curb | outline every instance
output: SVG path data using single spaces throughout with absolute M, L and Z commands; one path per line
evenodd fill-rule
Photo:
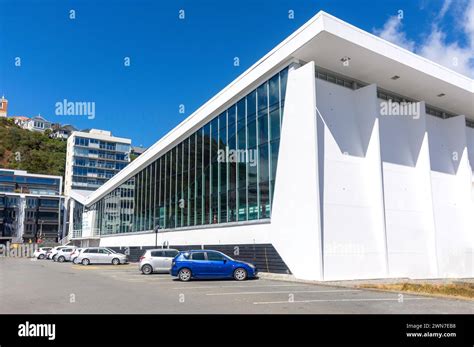
M 374 288 L 368 287 L 363 287 L 360 285 L 370 283 L 371 279 L 364 283 L 360 280 L 355 280 L 354 283 L 346 283 L 349 281 L 340 282 L 304 280 L 295 278 L 294 275 L 259 272 L 258 277 L 263 279 L 289 282 L 296 283 L 309 284 L 325 286 L 347 288 L 352 288 L 360 290 L 365 290 L 377 292 L 393 293 L 428 297 L 433 298 L 439 298 L 451 300 L 457 300 L 466 302 L 472 302 L 474 299 L 461 297 L 457 297 L 440 294 L 405 291 L 397 291 L 389 289 Z M 387 282 L 397 283 L 403 281 L 410 281 L 406 278 L 400 278 L 398 279 L 388 279 Z
M 320 281 L 309 280 L 297 279 L 294 275 L 286 274 L 280 274 L 263 272 L 259 272 L 258 277 L 262 279 L 271 280 L 281 281 L 294 283 L 311 284 L 316 285 L 336 287 L 347 288 L 355 288 L 355 285 L 345 285 L 341 283 L 328 282 Z

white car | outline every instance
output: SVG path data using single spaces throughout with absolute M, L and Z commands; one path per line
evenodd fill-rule
M 175 249 L 149 249 L 151 250 L 146 250 L 144 254 L 140 257 L 139 262 L 139 269 L 143 274 L 148 275 L 154 273 L 154 272 L 169 273 L 171 268 L 173 259 L 178 255 L 179 251 Z
M 103 247 L 90 247 L 84 249 L 79 255 L 76 260 L 77 263 L 81 263 L 82 265 L 97 264 L 111 264 L 116 265 L 128 263 L 128 258 L 126 255 L 116 252 L 111 249 Z
M 50 251 L 47 252 L 46 259 L 51 259 L 55 261 L 57 259 L 55 259 L 57 254 L 60 249 L 69 248 L 78 248 L 75 246 L 55 246 L 57 247 L 53 247 Z
M 59 249 L 55 256 L 54 256 L 53 260 L 56 261 L 60 262 L 71 261 L 71 256 L 73 252 L 74 252 L 76 248 L 71 247 L 69 248 L 63 248 Z
M 37 249 L 33 254 L 34 258 L 39 259 L 45 259 L 48 251 L 49 251 L 53 248 L 51 247 L 44 247 Z
M 73 264 L 78 264 L 77 260 L 80 254 L 84 249 L 85 248 L 76 248 L 71 255 L 71 262 L 75 263 Z

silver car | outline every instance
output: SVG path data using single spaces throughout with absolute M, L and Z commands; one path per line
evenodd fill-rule
M 47 254 L 52 248 L 53 247 L 43 247 L 38 249 L 33 253 L 34 258 L 41 259 L 45 259 Z
M 80 254 L 84 249 L 85 248 L 79 248 L 75 249 L 73 253 L 71 255 L 71 261 L 74 263 L 72 264 L 77 264 L 77 259 Z
M 89 247 L 84 249 L 79 255 L 76 259 L 76 263 L 81 263 L 82 265 L 97 264 L 111 264 L 116 265 L 128 263 L 128 258 L 126 255 L 116 252 L 111 249 L 103 247 Z
M 139 269 L 143 274 L 148 275 L 156 272 L 167 273 L 171 271 L 172 261 L 179 251 L 175 249 L 152 249 L 147 251 L 140 257 L 139 264 Z
M 75 248 L 70 247 L 72 248 L 63 248 L 59 249 L 54 258 L 56 260 L 54 261 L 60 262 L 71 261 L 71 256 L 75 249 Z
M 70 248 L 76 248 L 76 246 L 55 246 L 57 247 L 53 247 L 52 249 L 48 251 L 46 255 L 46 259 L 51 259 L 56 262 L 57 254 L 61 249 Z

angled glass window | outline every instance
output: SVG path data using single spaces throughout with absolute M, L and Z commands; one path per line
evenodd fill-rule
M 95 227 L 103 234 L 125 233 L 137 231 L 151 231 L 156 227 L 167 229 L 270 218 L 277 169 L 279 148 L 288 73 L 288 69 L 284 69 L 218 114 L 194 133 L 176 145 L 90 207 L 95 213 Z M 92 154 L 105 159 L 112 155 L 106 150 L 126 150 L 127 146 L 99 143 L 95 143 L 106 151 L 76 148 L 76 153 L 84 152 L 84 156 L 74 158 L 76 166 L 73 171 L 79 181 L 101 184 L 103 180 L 114 174 L 107 160 L 91 160 L 86 157 Z M 76 145 L 84 147 L 90 146 L 87 139 L 76 138 Z M 88 172 L 96 173 L 98 177 L 87 177 Z

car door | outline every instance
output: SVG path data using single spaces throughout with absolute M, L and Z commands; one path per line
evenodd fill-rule
M 191 263 L 192 267 L 191 270 L 194 276 L 197 277 L 205 277 L 209 276 L 209 273 L 207 267 L 207 263 L 206 254 L 203 250 L 203 252 L 195 252 L 191 253 Z
M 72 249 L 66 248 L 64 249 L 62 249 L 59 254 L 58 259 L 60 255 L 64 256 L 65 260 L 70 260 L 70 254 L 72 251 Z
M 111 256 L 111 252 L 105 249 L 98 249 L 97 258 L 97 262 L 102 264 L 111 263 L 112 259 Z
M 160 271 L 160 270 L 162 266 L 161 262 L 162 262 L 163 251 L 159 250 L 155 251 L 152 251 L 151 254 L 151 261 L 154 271 Z
M 178 253 L 176 250 L 164 250 L 163 253 L 162 268 L 163 270 L 161 271 L 170 271 L 172 266 L 172 262 L 174 258 Z
M 86 258 L 89 259 L 90 263 L 96 263 L 96 261 L 97 249 L 85 249 L 83 253 L 82 258 Z
M 227 275 L 228 275 L 227 267 L 229 266 L 228 263 L 228 259 L 221 254 L 221 253 L 209 251 L 208 253 L 207 251 L 208 270 L 209 276 L 216 277 L 223 277 Z

